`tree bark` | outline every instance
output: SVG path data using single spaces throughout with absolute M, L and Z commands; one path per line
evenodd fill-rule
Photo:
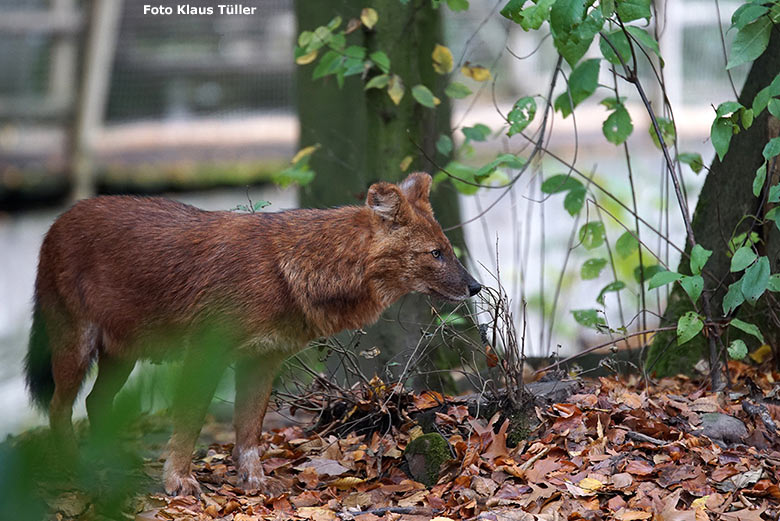
M 436 44 L 444 42 L 440 11 L 432 9 L 430 0 L 413 0 L 404 5 L 396 0 L 374 0 L 359 2 L 352 0 L 326 0 L 315 3 L 297 0 L 295 8 L 299 31 L 325 24 L 338 13 L 345 21 L 358 16 L 363 7 L 374 7 L 380 18 L 372 30 L 360 29 L 364 45 L 370 53 L 381 50 L 390 58 L 392 74 L 399 74 L 405 83 L 405 95 L 397 107 L 384 89 L 363 90 L 364 82 L 356 78 L 347 78 L 341 90 L 333 78 L 311 81 L 311 66 L 298 68 L 297 91 L 301 147 L 319 143 L 322 147 L 312 158 L 311 165 L 316 174 L 315 180 L 301 191 L 301 206 L 321 207 L 363 203 L 367 187 L 379 180 L 398 182 L 411 171 L 426 171 L 432 174 L 449 160 L 437 153 L 435 143 L 441 134 L 450 134 L 450 104 L 444 93 L 446 77 L 434 73 L 431 55 Z M 398 355 L 414 348 L 421 337 L 421 331 L 433 318 L 426 298 L 418 295 L 408 295 L 385 312 L 377 324 L 367 328 L 359 349 L 380 348 L 380 356 L 364 362 L 363 371 L 382 375 L 392 362 L 401 362 L 393 367 L 402 369 L 405 365 Z M 443 183 L 434 190 L 431 199 L 438 221 L 445 227 L 461 222 L 457 193 L 449 183 Z M 414 101 L 410 88 L 422 82 L 442 101 L 434 110 L 424 107 Z M 453 245 L 464 248 L 463 231 L 459 228 L 447 233 Z M 401 164 L 408 155 L 413 159 L 410 167 L 403 172 Z
M 709 298 L 713 314 L 722 315 L 722 302 L 729 285 L 740 277 L 730 273 L 730 258 L 727 254 L 730 236 L 754 230 L 764 239 L 761 255 L 768 255 L 774 274 L 780 265 L 780 234 L 774 225 L 756 229 L 755 221 L 744 216 L 762 216 L 768 209 L 753 194 L 752 187 L 756 169 L 763 163 L 762 150 L 768 140 L 776 134 L 775 126 L 778 122 L 765 111 L 753 122 L 751 127 L 733 136 L 727 153 L 722 161 L 714 157 L 697 203 L 692 222 L 693 232 L 699 244 L 713 252 L 705 269 L 715 277 L 705 277 L 705 290 L 703 298 Z M 707 358 L 705 342 L 700 336 L 682 346 L 677 345 L 675 332 L 665 332 L 655 336 L 646 361 L 648 370 L 661 376 L 690 371 L 699 359 Z M 780 71 L 780 34 L 774 30 L 769 44 L 765 52 L 753 63 L 738 100 L 743 106 L 750 107 L 757 92 L 768 85 Z M 674 325 L 682 314 L 693 309 L 689 299 L 679 285 L 674 286 L 662 322 L 662 326 Z M 773 321 L 764 297 L 755 309 L 746 303 L 739 312 L 743 319 L 766 327 Z M 767 339 L 777 350 L 778 342 L 777 325 L 761 328 L 766 332 L 775 332 Z M 683 257 L 678 268 L 679 273 L 690 274 L 688 258 Z M 756 341 L 751 337 L 743 337 L 751 348 Z

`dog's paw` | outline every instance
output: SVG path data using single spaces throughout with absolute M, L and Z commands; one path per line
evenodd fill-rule
M 249 493 L 260 493 L 270 497 L 274 497 L 279 496 L 285 492 L 285 487 L 280 480 L 268 476 L 256 477 L 246 477 L 246 478 L 239 476 L 238 487 Z
M 192 474 L 180 474 L 172 472 L 166 474 L 164 477 L 165 490 L 168 495 L 175 496 L 182 496 L 191 495 L 196 497 L 200 495 L 201 489 L 199 484 Z

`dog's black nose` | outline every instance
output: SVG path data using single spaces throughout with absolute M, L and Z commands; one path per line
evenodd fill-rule
M 470 283 L 469 282 L 468 288 L 470 296 L 474 296 L 479 293 L 482 287 L 478 282 L 474 281 Z

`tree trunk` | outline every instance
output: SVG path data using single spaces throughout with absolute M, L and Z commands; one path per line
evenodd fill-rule
M 763 163 L 762 150 L 768 140 L 776 135 L 777 121 L 765 111 L 753 123 L 751 127 L 733 136 L 729 149 L 722 162 L 716 156 L 712 163 L 696 207 L 692 223 L 694 235 L 700 244 L 713 252 L 705 268 L 723 283 L 719 285 L 711 278 L 705 276 L 705 298 L 709 298 L 716 320 L 722 313 L 722 302 L 729 285 L 737 279 L 730 271 L 730 258 L 727 254 L 729 237 L 753 230 L 765 239 L 762 255 L 768 255 L 772 266 L 772 273 L 777 272 L 780 261 L 780 234 L 774 226 L 756 229 L 753 221 L 744 217 L 756 215 L 761 208 L 760 199 L 753 195 L 752 187 L 756 169 Z M 646 361 L 648 369 L 660 376 L 689 371 L 699 359 L 706 358 L 704 339 L 699 336 L 682 346 L 677 346 L 675 332 L 666 332 L 655 336 Z M 757 92 L 768 85 L 780 71 L 780 35 L 774 30 L 767 50 L 753 64 L 738 100 L 743 106 L 750 107 Z M 690 301 L 680 286 L 676 285 L 670 296 L 661 326 L 674 325 L 682 314 L 692 309 Z M 769 324 L 766 304 L 751 308 L 749 304 L 743 304 L 741 313 L 746 315 L 743 319 L 765 326 Z M 777 325 L 773 327 L 762 327 L 762 331 L 775 331 L 775 337 L 766 339 L 776 348 L 778 344 Z M 682 258 L 677 272 L 690 274 L 688 258 Z M 744 337 L 749 347 L 756 342 L 752 337 Z M 764 206 L 761 215 L 768 209 Z
M 367 47 L 368 54 L 381 49 L 390 57 L 391 73 L 400 75 L 405 83 L 405 95 L 397 107 L 384 89 L 363 90 L 364 82 L 355 77 L 346 79 L 343 89 L 339 89 L 334 78 L 311 81 L 312 67 L 299 67 L 297 74 L 297 93 L 301 147 L 319 143 L 322 148 L 313 156 L 310 165 L 317 175 L 312 183 L 301 190 L 301 205 L 315 207 L 362 204 L 368 187 L 378 180 L 397 182 L 410 172 L 422 170 L 433 174 L 439 165 L 447 164 L 448 158 L 437 154 L 435 144 L 441 133 L 450 134 L 450 105 L 444 93 L 446 78 L 434 72 L 431 57 L 435 44 L 443 42 L 440 12 L 431 8 L 430 0 L 413 0 L 405 6 L 396 0 L 374 0 L 359 2 L 352 0 L 327 0 L 313 3 L 297 0 L 295 8 L 299 32 L 325 24 L 338 13 L 345 21 L 359 16 L 362 8 L 373 7 L 380 17 L 372 31 L 360 29 L 363 42 L 352 42 Z M 376 325 L 367 327 L 359 350 L 380 349 L 380 356 L 364 362 L 363 371 L 382 375 L 390 367 L 403 369 L 405 359 L 399 359 L 399 355 L 416 346 L 421 337 L 421 329 L 431 321 L 432 314 L 424 296 L 408 295 L 385 312 Z M 443 228 L 461 222 L 457 194 L 449 183 L 443 183 L 432 194 L 432 206 Z M 443 102 L 435 109 L 426 108 L 414 102 L 410 88 L 419 83 L 425 84 Z M 462 230 L 459 228 L 447 234 L 454 246 L 464 246 Z M 404 172 L 400 166 L 407 156 L 412 156 L 412 164 Z M 425 157 L 434 159 L 434 164 Z

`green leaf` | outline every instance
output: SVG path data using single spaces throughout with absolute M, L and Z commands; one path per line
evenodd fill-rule
M 603 223 L 599 221 L 592 221 L 582 226 L 579 231 L 579 239 L 583 245 L 588 251 L 596 248 L 603 244 L 605 239 L 605 231 Z
M 691 249 L 690 267 L 692 274 L 700 274 L 704 266 L 712 254 L 713 252 L 704 248 L 701 245 L 697 244 Z
M 770 187 L 767 199 L 768 203 L 776 203 L 780 202 L 780 185 L 775 185 Z
M 533 120 L 536 114 L 537 106 L 533 97 L 523 97 L 516 101 L 512 109 L 507 115 L 507 119 L 510 123 L 510 127 L 507 134 L 510 137 L 523 131 Z
M 679 153 L 677 157 L 679 161 L 690 166 L 690 167 L 696 174 L 700 173 L 703 168 L 703 161 L 700 154 L 696 153 Z
M 771 98 L 770 87 L 765 87 L 758 92 L 755 97 L 752 104 L 752 109 L 756 117 L 767 107 L 768 102 Z
M 445 93 L 448 97 L 456 99 L 461 99 L 466 97 L 472 94 L 472 90 L 462 83 L 454 82 L 447 85 L 445 89 Z
M 620 104 L 608 117 L 604 122 L 602 127 L 603 133 L 607 140 L 615 145 L 619 145 L 625 142 L 633 130 L 633 125 L 629 114 L 624 105 Z
M 527 7 L 523 8 L 527 0 L 510 0 L 501 12 L 504 17 L 508 18 L 518 24 L 526 31 L 539 29 L 544 21 L 549 18 L 550 9 L 556 0 L 538 0 Z
M 541 186 L 541 192 L 548 194 L 552 194 L 579 188 L 584 188 L 583 184 L 580 181 L 569 175 L 563 174 L 558 174 L 550 177 L 543 182 Z
M 743 130 L 744 129 L 749 129 L 752 124 L 754 120 L 754 114 L 752 109 L 742 109 L 740 112 L 740 117 Z
M 555 101 L 555 109 L 561 112 L 564 118 L 571 114 L 573 108 L 593 94 L 598 86 L 598 82 L 599 68 L 601 60 L 597 58 L 583 61 L 574 69 L 569 78 L 567 91 L 559 95 Z
M 742 292 L 746 301 L 754 305 L 768 287 L 770 272 L 770 264 L 767 256 L 762 256 L 754 264 L 747 268 L 742 279 Z
M 775 137 L 770 140 L 765 146 L 762 153 L 764 158 L 768 160 L 780 154 L 780 137 Z
M 335 51 L 329 50 L 321 57 L 312 74 L 312 79 L 316 80 L 325 76 L 335 73 L 341 65 L 341 55 Z
M 461 130 L 466 138 L 468 140 L 481 142 L 486 140 L 490 136 L 491 132 L 490 128 L 483 124 L 479 123 L 472 127 L 463 127 Z
M 658 56 L 660 56 L 660 50 L 658 42 L 647 31 L 636 26 L 631 25 L 626 27 L 627 32 L 637 41 L 654 52 Z
M 780 274 L 771 274 L 768 286 L 768 290 L 772 292 L 780 292 Z
M 716 111 L 716 115 L 721 117 L 726 116 L 738 111 L 740 109 L 744 107 L 741 104 L 735 101 L 728 101 L 722 103 L 717 107 Z
M 739 30 L 732 44 L 731 54 L 726 69 L 731 69 L 739 65 L 755 60 L 764 52 L 768 45 L 773 23 L 768 17 L 761 17 L 745 26 Z
M 601 29 L 604 23 L 604 19 L 600 9 L 592 9 L 583 20 L 585 5 L 581 0 L 558 0 L 553 4 L 550 14 L 551 31 L 553 36 L 553 43 L 558 51 L 573 68 L 585 54 L 590 46 L 595 36 Z
M 701 295 L 703 288 L 703 278 L 699 275 L 695 275 L 691 276 L 683 276 L 680 280 L 680 284 L 683 289 L 690 298 L 693 303 L 696 303 Z
M 605 34 L 600 38 L 599 45 L 602 55 L 606 59 L 612 64 L 617 66 L 621 66 L 621 61 L 612 48 L 613 45 L 617 50 L 624 63 L 629 63 L 631 60 L 631 49 L 628 41 L 622 30 L 619 29 Z M 613 44 L 610 47 L 609 43 Z
M 605 286 L 599 293 L 596 300 L 599 304 L 604 305 L 605 303 L 605 294 L 612 292 L 617 292 L 625 288 L 625 283 L 619 280 L 611 283 Z
M 453 12 L 465 11 L 469 9 L 469 0 L 445 0 L 448 6 Z
M 661 266 L 657 265 L 652 265 L 650 266 L 645 266 L 643 271 L 639 265 L 634 270 L 634 278 L 637 283 L 647 282 L 655 275 L 660 272 L 665 271 Z
M 724 315 L 728 315 L 733 310 L 740 306 L 744 301 L 744 296 L 742 292 L 742 281 L 740 280 L 730 285 L 722 304 Z
M 738 272 L 744 270 L 754 262 L 757 258 L 756 252 L 750 246 L 743 246 L 738 249 L 731 258 L 730 272 Z
M 746 3 L 736 9 L 731 18 L 732 26 L 741 29 L 761 16 L 770 10 L 765 6 L 750 3 Z
M 735 339 L 737 340 L 732 341 L 727 351 L 731 359 L 740 360 L 744 359 L 748 352 L 745 342 L 739 339 Z
M 559 34 L 568 32 L 583 20 L 585 13 L 585 3 L 581 0 L 556 0 L 551 9 L 550 16 L 550 26 L 552 31 Z
M 373 88 L 380 88 L 380 89 L 384 88 L 389 84 L 390 76 L 386 74 L 382 74 L 373 77 L 365 84 L 364 91 Z
M 756 338 L 763 344 L 765 343 L 764 337 L 760 330 L 756 325 L 735 318 L 731 320 L 730 325 Z
M 678 345 L 682 345 L 689 341 L 702 331 L 704 325 L 700 317 L 694 311 L 689 311 L 679 318 L 677 326 L 677 331 Z
M 756 171 L 753 183 L 753 193 L 755 197 L 759 197 L 762 191 L 766 181 L 767 165 L 765 161 Z
M 650 4 L 650 0 L 617 0 L 616 5 L 617 12 L 621 19 L 625 23 L 639 19 L 649 19 L 651 17 Z
M 733 126 L 729 118 L 723 117 L 717 117 L 713 122 L 711 129 L 711 141 L 720 160 L 722 161 L 729 148 L 730 143 L 733 133 Z
M 768 221 L 773 221 L 780 232 L 780 207 L 776 206 L 766 213 L 765 218 Z M 777 196 L 780 197 L 780 193 L 778 193 Z M 773 189 L 775 188 L 777 187 L 773 187 Z M 780 189 L 777 190 L 780 191 Z
M 771 98 L 767 104 L 767 108 L 770 114 L 776 118 L 780 119 L 780 99 L 776 98 Z
M 594 279 L 598 277 L 605 266 L 607 265 L 608 261 L 603 258 L 591 258 L 584 262 L 581 268 L 581 278 L 584 280 L 589 280 Z
M 448 177 L 455 188 L 461 193 L 465 195 L 472 195 L 479 190 L 479 187 L 469 183 L 476 183 L 475 174 L 475 170 L 471 167 L 462 164 L 458 162 L 452 161 L 446 166 L 445 170 L 454 177 Z
M 497 169 L 498 166 L 505 166 L 514 169 L 520 169 L 524 167 L 526 163 L 525 159 L 512 154 L 505 153 L 498 156 L 489 163 L 478 169 L 476 173 L 477 178 L 487 176 Z
M 638 250 L 639 244 L 634 234 L 630 231 L 626 231 L 618 238 L 615 244 L 615 249 L 619 257 L 624 259 L 628 257 Z
M 445 156 L 449 156 L 453 149 L 453 143 L 451 137 L 445 134 L 442 134 L 437 141 L 436 145 L 437 151 L 441 154 Z
M 651 290 L 663 286 L 681 279 L 684 276 L 678 273 L 666 270 L 662 270 L 655 274 L 649 279 L 649 283 L 648 288 Z
M 656 120 L 664 142 L 669 148 L 676 138 L 676 131 L 673 123 L 670 119 L 663 117 L 657 117 Z M 659 139 L 654 126 L 651 121 L 648 131 L 653 142 L 657 148 L 662 149 Z
M 571 312 L 576 322 L 583 326 L 598 329 L 598 326 L 605 325 L 605 320 L 600 314 L 599 310 L 595 309 L 582 309 L 578 310 L 572 310 Z
M 584 204 L 587 191 L 583 186 L 578 188 L 574 188 L 568 192 L 564 199 L 564 207 L 569 214 L 573 216 L 580 212 Z
M 421 84 L 412 87 L 412 95 L 417 102 L 426 107 L 430 108 L 434 108 L 438 105 L 439 101 L 427 87 Z
M 382 51 L 376 51 L 371 53 L 369 57 L 372 62 L 377 65 L 380 70 L 385 73 L 389 73 L 390 67 L 390 60 L 386 53 Z

